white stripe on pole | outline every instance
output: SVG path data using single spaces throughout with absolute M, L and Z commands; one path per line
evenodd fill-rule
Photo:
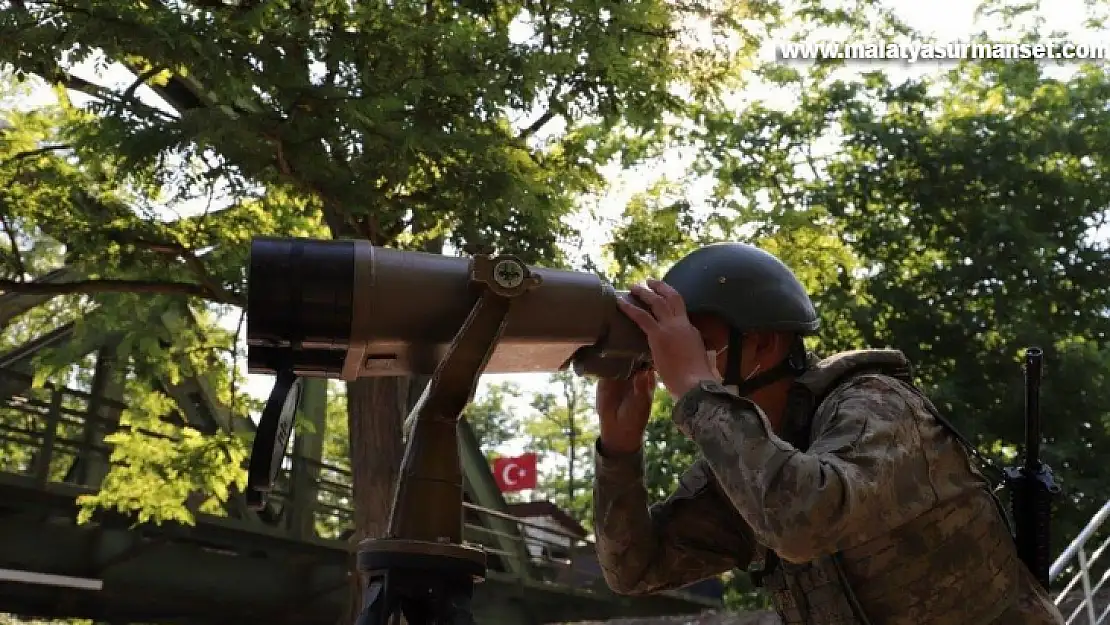
M 103 580 L 39 573 L 35 572 L 0 568 L 0 581 L 8 581 L 31 584 L 99 591 L 103 589 Z

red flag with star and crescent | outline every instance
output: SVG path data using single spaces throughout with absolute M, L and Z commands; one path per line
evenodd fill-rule
M 495 480 L 501 492 L 512 492 L 537 488 L 537 455 L 532 453 L 526 453 L 515 457 L 501 457 L 494 460 L 492 470 Z

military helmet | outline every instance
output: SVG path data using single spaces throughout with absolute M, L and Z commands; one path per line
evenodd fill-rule
M 805 335 L 814 333 L 819 328 L 819 319 L 806 290 L 791 270 L 776 257 L 754 246 L 740 243 L 719 243 L 703 247 L 682 258 L 664 276 L 663 281 L 680 293 L 689 313 L 716 314 L 739 332 L 758 331 L 784 331 Z

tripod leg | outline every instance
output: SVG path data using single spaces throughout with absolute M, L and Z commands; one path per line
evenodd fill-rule
M 364 592 L 362 609 L 354 625 L 390 625 L 394 611 L 398 617 L 400 612 L 398 608 L 396 599 L 391 596 L 388 580 L 384 577 L 372 578 Z
M 433 612 L 427 602 L 410 599 L 405 602 L 403 609 L 403 613 L 406 625 L 437 625 L 433 617 Z
M 474 625 L 475 623 L 472 612 L 472 599 L 474 584 L 470 579 L 463 579 L 455 578 L 445 582 L 438 590 L 439 597 L 437 625 Z
M 469 580 L 462 582 L 457 579 L 431 579 L 434 573 L 408 571 L 391 578 L 390 595 L 397 594 L 400 608 L 397 612 L 402 612 L 407 625 L 475 625 L 471 609 L 473 583 Z
M 405 601 L 403 611 L 407 625 L 476 625 L 470 609 L 470 598 L 465 596 L 456 597 L 429 597 L 425 599 L 411 598 Z
M 359 546 L 359 570 L 370 577 L 364 597 L 364 610 L 354 625 L 393 625 L 386 619 L 403 617 L 407 625 L 475 625 L 471 607 L 475 584 L 485 578 L 484 553 L 472 547 L 396 539 L 378 539 Z
M 449 603 L 447 610 L 448 614 L 443 625 L 475 625 L 475 622 L 472 611 L 472 587 L 462 592 L 458 592 L 450 594 Z

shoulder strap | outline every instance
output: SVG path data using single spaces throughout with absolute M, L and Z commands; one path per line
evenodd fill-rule
M 964 447 L 966 451 L 977 459 L 982 466 L 995 476 L 995 481 L 1000 483 L 1004 477 L 1004 473 L 990 459 L 983 456 L 974 444 L 960 432 L 956 428 L 939 410 L 923 391 L 910 382 L 903 381 L 923 402 L 925 407 L 933 418 L 958 442 Z

